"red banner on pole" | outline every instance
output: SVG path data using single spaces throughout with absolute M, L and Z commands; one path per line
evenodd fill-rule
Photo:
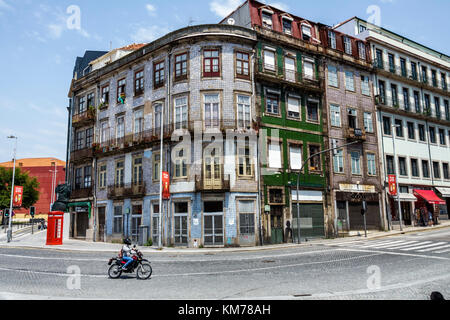
M 169 200 L 170 198 L 170 177 L 168 172 L 162 172 L 162 177 L 163 191 L 162 195 L 164 200 Z
M 22 206 L 23 194 L 23 187 L 21 186 L 16 186 L 14 187 L 13 200 L 13 207 L 20 207 Z
M 396 180 L 396 175 L 390 175 L 388 176 L 389 186 L 389 192 L 391 196 L 396 196 L 398 191 L 397 189 Z

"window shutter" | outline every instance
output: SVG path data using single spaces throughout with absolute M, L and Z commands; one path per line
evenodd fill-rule
M 262 50 L 262 46 L 261 42 L 258 42 L 257 47 L 258 63 L 258 68 L 259 72 L 262 72 L 263 70 L 263 65 Z
M 279 47 L 277 47 L 277 51 L 276 53 L 277 55 L 276 60 L 277 58 L 278 70 L 278 75 L 283 75 L 283 49 Z
M 302 81 L 302 73 L 303 75 L 302 68 L 302 55 L 301 53 L 297 53 L 297 64 L 298 80 L 301 81 Z
M 292 169 L 296 170 L 300 170 L 302 165 L 302 157 L 301 148 L 302 147 L 292 146 L 290 148 L 290 165 Z
M 288 97 L 288 111 L 295 112 L 299 113 L 300 108 L 299 107 L 300 103 L 298 98 L 294 98 Z

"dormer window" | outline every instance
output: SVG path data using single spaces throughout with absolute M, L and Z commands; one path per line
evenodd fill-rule
M 329 44 L 332 49 L 336 49 L 336 36 L 334 32 L 330 30 L 328 31 L 329 43 Z
M 358 46 L 359 56 L 360 59 L 365 60 L 366 58 L 366 51 L 365 44 L 362 42 L 358 42 Z
M 302 32 L 302 39 L 306 41 L 310 41 L 311 37 L 312 37 L 311 32 L 311 26 L 303 24 L 302 24 L 301 28 Z
M 343 38 L 344 44 L 345 53 L 351 55 L 352 53 L 351 39 L 348 37 L 344 36 Z
M 292 23 L 293 19 L 287 16 L 284 16 L 282 17 L 283 33 L 290 35 L 292 35 Z
M 264 9 L 261 11 L 262 21 L 262 26 L 267 28 L 272 29 L 273 22 L 272 21 L 272 16 L 274 12 L 266 9 Z

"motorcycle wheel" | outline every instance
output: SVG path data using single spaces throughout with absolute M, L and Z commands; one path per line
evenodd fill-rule
M 150 264 L 148 263 L 142 263 L 144 264 L 140 264 L 137 269 L 137 278 L 140 279 L 145 280 L 149 278 L 151 276 L 152 272 L 152 268 Z
M 122 269 L 120 265 L 116 264 L 114 264 L 109 268 L 108 273 L 109 277 L 113 279 L 116 279 L 120 277 L 122 273 Z

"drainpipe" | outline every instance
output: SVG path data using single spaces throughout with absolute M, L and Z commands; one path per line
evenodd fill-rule
M 69 107 L 67 107 L 68 113 L 68 124 L 67 137 L 67 141 L 66 146 L 67 144 L 66 157 L 66 167 L 65 178 L 66 184 L 69 184 L 70 179 L 69 166 L 71 149 L 72 133 L 72 116 L 73 112 L 75 95 L 73 93 L 72 98 L 69 99 Z
M 169 52 L 168 59 L 169 63 L 168 64 L 168 78 L 167 82 L 168 86 L 167 89 L 168 121 L 169 126 L 172 118 L 171 107 L 171 90 L 172 82 L 171 71 L 171 67 L 172 47 Z M 166 234 L 168 238 L 166 241 L 166 246 L 172 239 L 172 227 L 171 204 L 172 203 L 171 198 L 165 203 L 167 204 L 166 221 Z M 168 174 L 169 172 L 169 177 L 172 176 L 171 168 L 172 170 L 171 161 L 171 145 L 169 140 L 167 148 L 166 155 L 167 163 L 166 161 L 167 169 Z M 170 126 L 168 130 L 170 133 Z
M 427 142 L 429 157 L 430 162 L 429 165 L 430 170 L 430 174 L 432 181 L 432 185 L 434 188 L 434 170 L 433 163 L 431 155 L 430 137 L 430 134 L 428 120 L 425 120 L 427 133 Z

